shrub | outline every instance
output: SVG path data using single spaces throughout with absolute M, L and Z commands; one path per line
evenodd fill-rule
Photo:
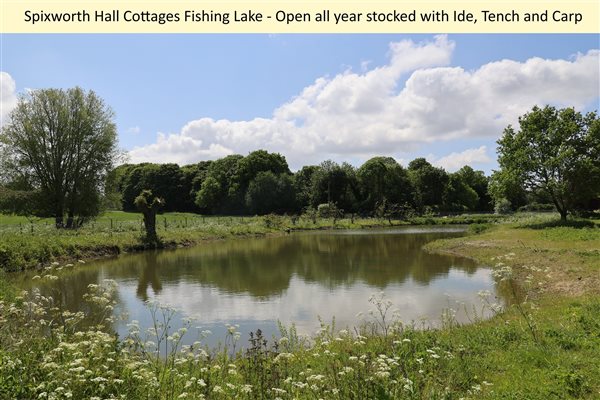
M 502 198 L 498 200 L 497 200 L 495 204 L 494 211 L 497 214 L 502 214 L 500 215 L 508 214 L 512 212 L 512 206 L 511 202 L 507 199 L 506 198 Z

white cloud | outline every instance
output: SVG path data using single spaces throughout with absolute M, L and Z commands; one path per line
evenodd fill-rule
M 330 158 L 343 160 L 351 157 L 362 159 L 378 154 L 390 155 L 413 151 L 423 144 L 462 138 L 497 138 L 508 124 L 516 123 L 518 117 L 535 105 L 551 104 L 581 108 L 598 99 L 600 50 L 593 50 L 574 56 L 571 60 L 531 58 L 523 62 L 504 60 L 489 63 L 471 71 L 449 66 L 455 44 L 444 36 L 437 36 L 433 41 L 418 43 L 408 40 L 390 44 L 387 64 L 366 71 L 356 72 L 348 70 L 333 77 L 319 77 L 298 95 L 274 110 L 271 118 L 260 118 L 244 121 L 217 120 L 203 118 L 187 123 L 179 133 L 159 134 L 156 143 L 130 150 L 132 162 L 148 161 L 188 163 L 232 153 L 244 154 L 259 148 L 284 153 L 293 168 Z
M 7 118 L 9 114 L 16 105 L 17 104 L 16 85 L 14 80 L 7 72 L 0 71 L 0 126 L 2 126 L 7 122 Z
M 461 152 L 454 152 L 438 159 L 431 156 L 427 157 L 431 163 L 437 166 L 442 167 L 448 171 L 452 172 L 457 170 L 466 165 L 472 166 L 478 164 L 483 164 L 492 162 L 494 160 L 488 155 L 486 146 L 482 146 L 478 148 L 467 149 Z

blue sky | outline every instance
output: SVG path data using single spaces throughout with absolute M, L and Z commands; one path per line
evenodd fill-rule
M 2 115 L 5 119 L 17 95 L 29 89 L 78 86 L 96 91 L 115 110 L 121 148 L 130 150 L 130 161 L 176 162 L 184 164 L 262 148 L 284 154 L 293 168 L 329 158 L 358 165 L 374 154 L 391 155 L 403 163 L 421 155 L 452 171 L 463 162 L 488 172 L 495 167 L 495 143 L 503 128 L 536 104 L 572 105 L 584 111 L 599 109 L 599 35 L 248 35 L 6 35 L 2 35 Z

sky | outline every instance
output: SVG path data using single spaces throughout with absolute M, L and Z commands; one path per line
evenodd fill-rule
M 536 105 L 570 106 L 584 112 L 600 109 L 600 35 L 515 35 L 511 34 L 425 35 L 306 35 L 302 34 L 276 35 L 17 35 L 1 35 L 0 95 L 0 124 L 6 123 L 19 95 L 33 89 L 81 87 L 96 92 L 115 111 L 120 147 L 127 151 L 128 162 L 174 162 L 180 165 L 263 149 L 284 155 L 293 170 L 329 159 L 358 166 L 374 155 L 392 156 L 404 165 L 416 157 L 425 157 L 434 164 L 453 172 L 466 164 L 489 174 L 496 166 L 496 141 L 506 126 L 518 124 L 518 118 Z

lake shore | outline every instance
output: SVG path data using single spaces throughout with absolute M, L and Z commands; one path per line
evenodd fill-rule
M 71 263 L 115 256 L 122 253 L 137 252 L 147 250 L 141 240 L 140 214 L 133 213 L 111 212 L 77 230 L 57 230 L 45 219 L 30 225 L 25 218 L 19 217 L 2 216 L 3 228 L 0 232 L 0 269 L 7 271 L 16 271 L 46 267 L 53 262 Z M 239 237 L 248 237 L 283 234 L 299 230 L 338 229 L 362 229 L 382 227 L 417 225 L 480 224 L 490 223 L 500 219 L 495 214 L 479 214 L 442 217 L 416 217 L 401 221 L 370 218 L 346 218 L 337 220 L 321 218 L 314 220 L 303 217 L 298 218 L 270 215 L 262 217 L 247 217 L 234 216 L 206 217 L 193 214 L 172 213 L 157 216 L 158 235 L 162 242 L 161 248 L 189 247 L 208 241 Z
M 597 221 L 578 221 L 562 227 L 550 219 L 519 218 L 489 227 L 474 235 L 432 242 L 425 246 L 430 251 L 470 257 L 494 268 L 500 289 L 519 295 L 522 301 L 510 304 L 490 320 L 479 320 L 474 312 L 472 325 L 458 325 L 447 312 L 442 318 L 443 323 L 439 329 L 418 330 L 399 324 L 391 318 L 382 324 L 377 312 L 386 308 L 385 297 L 373 298 L 374 320 L 353 333 L 325 324 L 317 335 L 307 342 L 295 335 L 293 327 L 284 327 L 276 348 L 270 338 L 262 338 L 247 352 L 231 356 L 229 351 L 206 354 L 199 347 L 163 360 L 152 359 L 147 342 L 137 342 L 131 337 L 121 344 L 97 329 L 76 333 L 57 326 L 58 335 L 48 338 L 40 334 L 48 327 L 24 326 L 14 328 L 0 351 L 2 373 L 0 392 L 38 397 L 41 392 L 52 393 L 69 391 L 74 397 L 96 392 L 99 386 L 94 381 L 102 378 L 104 394 L 124 395 L 128 398 L 209 398 L 213 399 L 246 398 L 389 398 L 460 398 L 495 399 L 518 398 L 536 399 L 597 398 L 600 393 L 600 301 L 599 297 L 600 255 L 600 231 Z M 71 372 L 79 381 L 68 374 L 73 362 L 86 366 L 81 372 Z M 43 382 L 44 388 L 34 387 L 20 382 Z M 236 337 L 234 326 L 231 336 L 224 338 L 224 343 Z M 487 298 L 488 306 L 494 308 L 495 299 Z M 53 348 L 62 348 L 60 354 L 52 352 Z M 21 318 L 15 310 L 15 320 Z

